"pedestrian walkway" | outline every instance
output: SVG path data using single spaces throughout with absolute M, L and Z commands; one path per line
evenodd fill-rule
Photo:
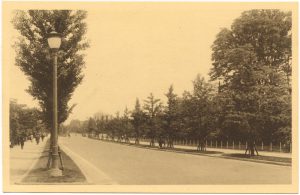
M 222 152 L 224 154 L 234 154 L 232 153 L 239 154 L 244 154 L 245 152 L 245 150 L 232 149 L 218 148 L 212 148 L 208 147 L 207 150 L 207 151 Z M 291 158 L 291 153 L 277 152 L 259 151 L 258 150 L 259 155 L 267 156 L 282 157 L 287 158 Z M 190 149 L 196 149 L 196 147 L 195 146 L 191 146 L 175 145 L 175 148 Z
M 22 147 L 17 145 L 12 148 L 10 148 L 10 165 L 9 163 L 10 171 L 10 183 L 13 184 L 19 183 L 22 178 L 28 173 L 35 164 L 40 157 L 47 142 L 48 138 L 49 137 L 46 137 L 43 142 L 42 139 L 38 145 L 35 141 L 34 139 L 32 142 L 29 140 L 25 142 L 23 150 L 20 148 Z
M 192 154 L 203 155 L 212 157 L 216 157 L 230 159 L 249 161 L 263 163 L 280 165 L 287 166 L 291 166 L 292 160 L 292 154 L 290 153 L 278 152 L 258 151 L 259 155 L 260 156 L 254 156 L 250 157 L 245 155 L 245 150 L 232 149 L 218 148 L 209 148 L 211 147 L 206 148 L 206 151 L 202 151 L 196 152 L 197 148 L 196 146 L 188 145 L 174 145 L 174 149 L 166 148 L 150 147 L 150 146 L 149 142 L 143 140 L 142 142 L 141 140 L 139 146 L 153 149 L 157 149 L 161 150 L 178 152 L 183 153 L 188 153 Z M 129 144 L 134 145 L 134 140 L 131 139 Z M 90 139 L 87 136 L 86 139 Z M 155 146 L 158 146 L 157 142 Z M 98 138 L 92 138 L 95 139 L 100 139 Z M 106 141 L 110 141 L 112 140 L 108 140 Z
M 218 152 L 224 154 L 244 154 L 245 152 L 245 150 L 241 150 L 235 149 L 237 150 L 231 149 L 217 148 L 213 148 L 207 147 L 206 151 Z M 259 154 L 260 155 L 274 157 L 280 157 L 287 158 L 291 158 L 292 154 L 291 153 L 277 152 L 259 151 L 258 150 Z M 198 148 L 195 146 L 177 145 L 174 145 L 174 148 L 183 149 L 191 150 L 195 150 Z M 147 142 L 143 142 L 143 141 L 139 143 L 145 145 L 149 145 L 149 143 Z M 131 143 L 134 143 L 132 140 Z M 217 152 L 216 154 L 218 154 Z

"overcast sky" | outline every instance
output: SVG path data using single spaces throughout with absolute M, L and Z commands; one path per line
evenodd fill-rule
M 88 10 L 88 17 L 86 21 L 88 26 L 87 37 L 90 41 L 90 48 L 86 50 L 86 66 L 84 70 L 85 77 L 82 83 L 76 90 L 69 105 L 76 103 L 76 106 L 66 123 L 73 119 L 84 120 L 99 111 L 110 114 L 115 114 L 118 110 L 122 113 L 126 105 L 130 109 L 134 108 L 135 99 L 139 98 L 142 102 L 152 91 L 155 97 L 160 98 L 165 102 L 165 94 L 172 83 L 176 93 L 181 95 L 183 91 L 192 89 L 192 81 L 198 73 L 208 78 L 208 73 L 211 66 L 211 46 L 217 33 L 224 27 L 229 27 L 235 18 L 239 17 L 244 8 L 212 6 L 205 6 L 201 4 L 175 5 L 152 6 L 145 4 L 126 4 L 122 6 L 101 6 Z M 30 106 L 39 106 L 25 90 L 29 86 L 29 82 L 20 70 L 15 66 L 10 66 L 10 85 L 19 87 L 10 89 L 10 97 Z M 17 37 L 16 32 L 11 29 L 13 39 Z M 14 54 L 10 54 L 13 59 Z

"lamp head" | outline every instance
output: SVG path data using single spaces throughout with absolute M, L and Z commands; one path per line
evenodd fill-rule
M 52 32 L 48 34 L 47 38 L 48 44 L 51 50 L 52 49 L 59 49 L 61 44 L 61 34 L 54 31 L 52 31 Z

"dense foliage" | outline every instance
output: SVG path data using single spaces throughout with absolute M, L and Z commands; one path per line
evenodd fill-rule
M 52 65 L 49 48 L 47 42 L 47 34 L 54 30 L 63 35 L 61 47 L 58 53 L 58 121 L 60 124 L 66 120 L 74 105 L 69 107 L 68 103 L 75 89 L 83 79 L 82 69 L 84 65 L 84 56 L 81 51 L 88 47 L 88 45 L 84 38 L 87 29 L 85 21 L 86 11 L 56 10 L 35 10 L 23 11 L 19 10 L 15 12 L 15 16 L 12 22 L 15 28 L 21 35 L 20 39 L 15 43 L 16 53 L 16 65 L 21 69 L 31 82 L 31 86 L 27 90 L 29 94 L 33 96 L 38 101 L 43 113 L 43 119 L 50 129 L 52 121 Z
M 12 146 L 16 144 L 17 144 L 19 139 L 27 136 L 32 135 L 38 132 L 41 133 L 46 131 L 43 124 L 40 119 L 41 119 L 41 112 L 35 108 L 29 108 L 22 104 L 18 104 L 16 100 L 12 99 L 10 102 L 9 120 L 10 122 L 10 141 Z

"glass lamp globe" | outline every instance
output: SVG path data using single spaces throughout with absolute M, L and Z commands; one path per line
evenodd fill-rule
M 52 32 L 48 34 L 48 39 L 47 37 L 48 44 L 51 50 L 52 49 L 59 49 L 61 44 L 61 35 L 58 33 L 54 31 L 52 31 Z

